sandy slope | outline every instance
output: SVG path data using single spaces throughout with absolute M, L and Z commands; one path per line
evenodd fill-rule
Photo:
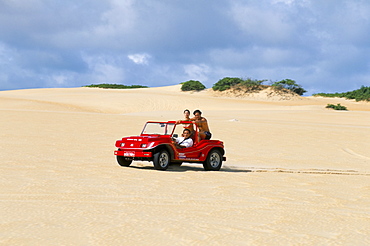
M 109 90 L 85 88 L 0 91 L 0 216 L 0 245 L 232 245 L 318 245 L 370 245 L 370 240 L 370 104 L 338 99 L 312 98 L 290 101 L 253 100 L 246 98 L 215 97 L 211 92 L 188 93 L 180 92 L 179 86 L 128 90 Z M 205 172 L 201 165 L 191 164 L 171 168 L 164 172 L 154 170 L 150 162 L 137 162 L 127 169 L 118 166 L 113 155 L 115 140 L 123 136 L 139 134 L 146 120 L 169 120 L 180 119 L 185 108 L 192 110 L 200 108 L 209 122 L 214 137 L 225 141 L 227 160 L 220 172 Z M 324 109 L 327 103 L 341 103 L 351 110 L 343 112 Z

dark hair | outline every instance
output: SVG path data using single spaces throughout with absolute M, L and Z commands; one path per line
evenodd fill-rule
M 183 113 L 188 112 L 190 115 L 190 110 L 186 109 L 185 109 Z
M 197 112 L 198 113 L 201 115 L 203 113 L 199 110 L 196 110 L 193 112 L 194 116 Z
M 190 132 L 188 133 L 191 134 L 191 133 L 190 129 L 185 128 L 183 131 L 183 133 L 186 131 Z

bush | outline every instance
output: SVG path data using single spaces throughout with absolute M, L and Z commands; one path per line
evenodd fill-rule
M 184 91 L 194 91 L 192 90 L 199 91 L 204 90 L 206 87 L 199 81 L 189 80 L 189 81 L 181 83 L 182 85 L 181 90 Z
M 227 90 L 231 88 L 231 86 L 237 85 L 243 83 L 243 80 L 240 78 L 236 78 L 226 77 L 220 80 L 217 83 L 216 82 L 212 88 L 214 90 L 222 91 Z
M 99 88 L 110 89 L 125 89 L 142 88 L 148 88 L 147 86 L 135 85 L 128 86 L 120 84 L 94 84 L 85 86 L 83 87 L 87 87 Z
M 331 108 L 335 110 L 348 110 L 346 107 L 339 104 L 336 105 L 332 104 L 327 104 L 326 108 Z
M 249 78 L 248 78 L 244 80 L 240 78 L 225 77 L 217 82 L 212 88 L 215 90 L 222 91 L 230 89 L 233 87 L 236 89 L 241 90 L 239 89 L 244 89 L 249 92 L 257 91 L 267 87 L 266 85 L 262 85 L 262 83 L 268 80 L 256 80 Z M 286 89 L 291 91 L 299 95 L 303 95 L 303 94 L 308 91 L 305 90 L 293 80 L 289 79 L 286 79 L 281 81 L 273 83 L 271 86 L 277 90 L 281 90 Z
M 350 99 L 354 99 L 357 101 L 370 101 L 370 87 L 368 87 L 362 86 L 360 89 L 352 91 L 341 93 L 321 93 L 313 94 L 313 96 L 334 97 L 337 97 Z
M 264 82 L 268 80 L 256 80 L 249 78 L 246 79 L 241 82 L 241 85 L 248 87 L 254 87 L 258 86 L 257 87 L 262 85 L 263 81 Z
M 286 80 L 283 80 L 273 83 L 272 86 L 279 90 L 280 89 L 284 88 L 289 90 L 299 95 L 303 95 L 303 94 L 308 91 L 305 90 L 293 80 L 289 79 L 284 79 Z

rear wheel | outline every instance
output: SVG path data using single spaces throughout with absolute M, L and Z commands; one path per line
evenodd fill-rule
M 168 152 L 169 151 L 163 150 L 160 151 L 154 154 L 153 159 L 154 168 L 158 170 L 166 170 L 168 167 L 170 163 L 170 156 Z
M 132 159 L 130 158 L 125 157 L 121 156 L 117 156 L 117 161 L 120 166 L 130 166 L 131 162 L 132 164 Z
M 205 170 L 208 171 L 219 171 L 222 165 L 222 155 L 220 151 L 216 149 L 214 149 L 209 152 L 209 153 L 206 160 L 203 164 Z

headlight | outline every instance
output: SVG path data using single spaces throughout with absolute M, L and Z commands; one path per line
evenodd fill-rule
M 145 143 L 140 145 L 142 149 L 143 148 L 147 148 L 147 149 L 151 148 L 154 144 L 154 142 L 149 142 L 151 143 Z
M 125 143 L 121 143 L 121 145 L 119 146 L 124 147 L 125 145 Z

